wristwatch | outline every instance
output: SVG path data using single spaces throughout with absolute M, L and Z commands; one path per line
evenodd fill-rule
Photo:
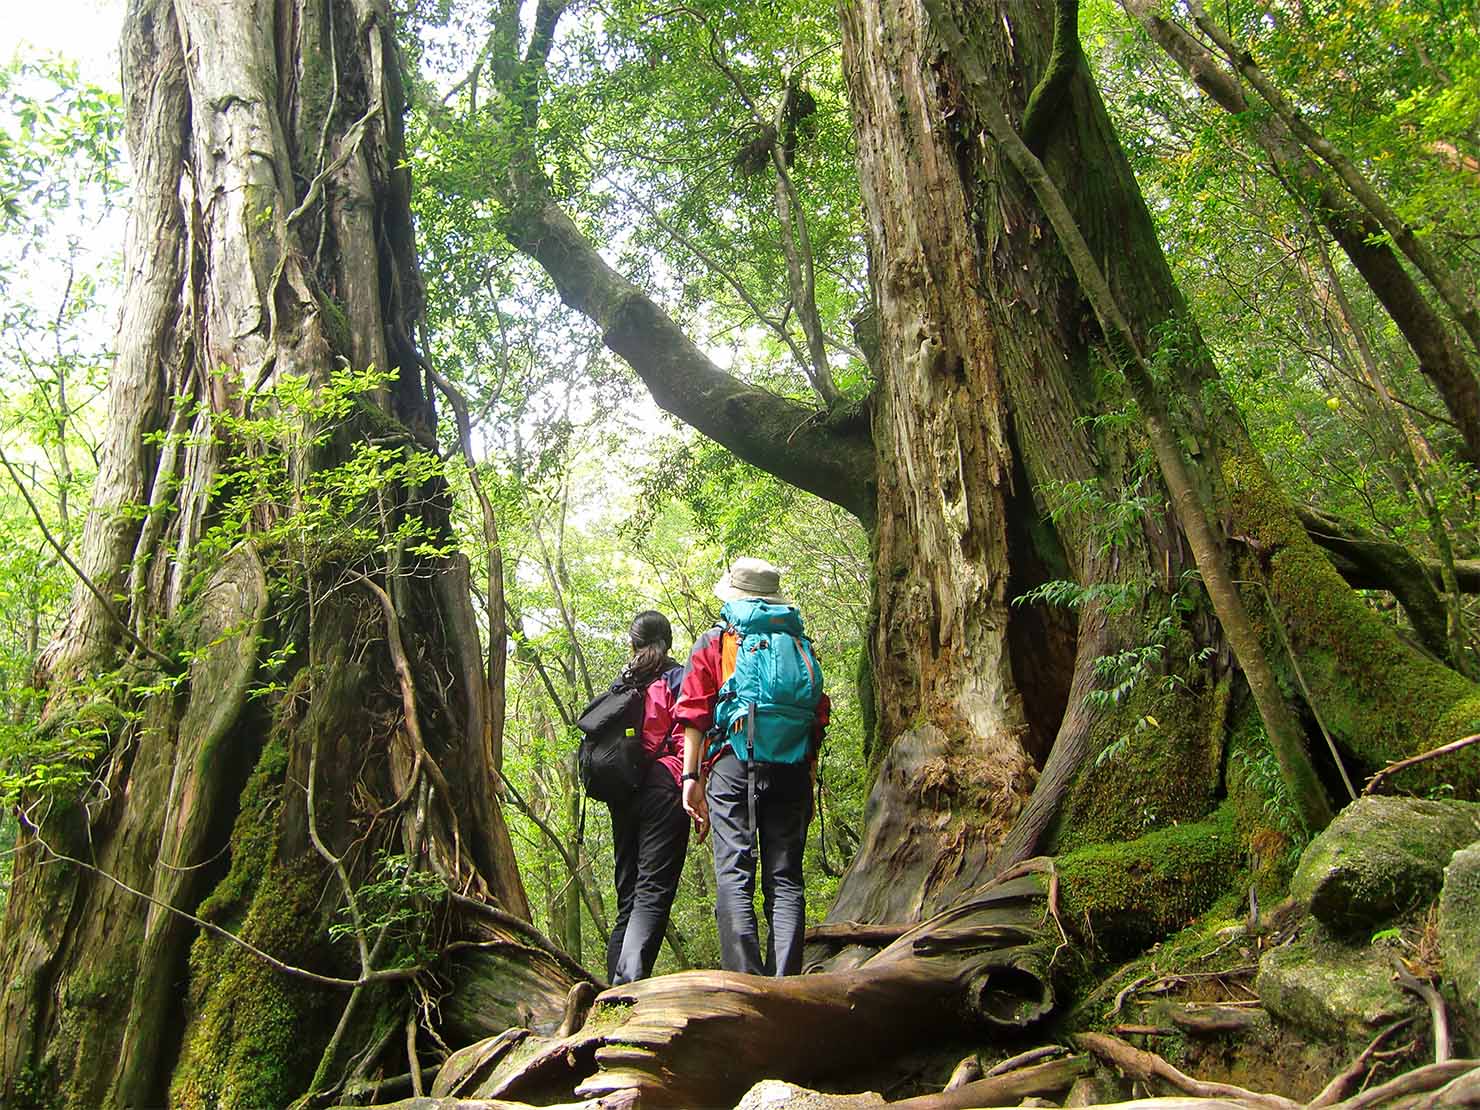
M 700 777 L 699 773 L 696 771 L 684 771 L 681 776 L 681 781 L 684 782 L 693 781 L 697 782 Z

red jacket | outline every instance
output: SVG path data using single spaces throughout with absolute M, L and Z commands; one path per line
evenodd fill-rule
M 706 734 L 713 724 L 713 716 L 717 694 L 724 680 L 722 673 L 722 642 L 723 628 L 716 626 L 705 631 L 694 644 L 685 667 L 680 692 L 672 712 L 675 735 L 681 738 L 684 727 L 693 727 Z M 830 700 L 824 692 L 819 701 L 814 720 L 812 754 L 814 760 L 830 716 Z
M 682 761 L 682 727 L 674 720 L 675 692 L 667 677 L 665 673 L 654 679 L 645 690 L 642 732 L 644 751 L 669 771 L 675 782 L 681 785 Z

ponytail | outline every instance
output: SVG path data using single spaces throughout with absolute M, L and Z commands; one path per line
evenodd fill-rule
M 672 662 L 669 657 L 672 640 L 672 630 L 669 620 L 660 612 L 649 610 L 638 613 L 629 627 L 629 641 L 633 653 L 624 670 L 624 676 L 635 685 L 645 686 L 663 673 Z

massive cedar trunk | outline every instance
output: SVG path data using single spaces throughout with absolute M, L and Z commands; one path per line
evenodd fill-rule
M 491 785 L 489 705 L 463 558 L 409 554 L 396 533 L 442 542 L 449 534 L 447 489 L 435 468 L 403 469 L 343 508 L 333 543 L 293 529 L 294 512 L 315 507 L 319 476 L 371 442 L 391 467 L 423 460 L 434 446 L 435 413 L 412 340 L 423 312 L 401 150 L 402 96 L 388 9 L 380 0 L 131 0 L 123 38 L 123 72 L 137 193 L 127 247 L 129 282 L 110 394 L 110 420 L 81 561 L 93 586 L 78 586 L 70 622 L 48 654 L 53 695 L 45 727 L 55 736 L 102 734 L 105 749 L 79 796 L 29 798 L 0 945 L 3 1102 L 62 1101 L 78 1106 L 243 1103 L 279 1105 L 302 1093 L 351 998 L 356 1011 L 340 1039 L 331 1077 L 406 1010 L 406 988 L 393 979 L 351 987 L 407 956 L 366 926 L 362 951 L 326 932 L 383 852 L 442 879 L 462 900 L 419 895 L 432 942 L 461 937 L 485 941 L 484 963 L 513 947 L 528 974 L 471 1005 L 492 1022 L 557 1004 L 574 973 L 520 926 L 529 913 Z M 318 394 L 338 367 L 400 371 L 390 381 L 350 398 L 347 418 L 281 409 L 285 424 L 255 433 L 246 419 L 280 411 L 268 387 L 299 378 Z M 192 912 L 287 964 L 344 981 L 336 985 L 288 974 L 173 911 Z M 222 506 L 232 490 L 275 471 L 284 479 L 232 524 Z
M 1185 804 L 1210 809 L 1218 786 L 1193 768 L 1221 763 L 1231 661 L 1204 602 L 1176 618 L 1179 633 L 1131 703 L 1110 714 L 1086 700 L 1096 658 L 1145 640 L 1193 562 L 1159 479 L 1149 474 L 1135 487 L 1128 459 L 1146 446 L 1135 423 L 1110 419 L 1131 393 L 1113 371 L 1124 355 L 1106 341 L 1039 198 L 990 135 L 992 112 L 1003 109 L 1015 127 L 1054 50 L 1052 4 L 978 5 L 882 0 L 842 6 L 845 56 L 857 135 L 881 341 L 875 444 L 880 467 L 876 575 L 880 620 L 873 647 L 882 732 L 892 742 L 879 770 L 863 849 L 839 892 L 832 919 L 878 921 L 938 907 L 1030 847 L 1077 771 L 1081 800 L 1106 773 L 1082 768 L 1083 755 L 1139 722 L 1162 734 L 1125 760 L 1154 760 L 1151 778 L 1174 775 Z M 1228 403 L 1160 252 L 1151 221 L 1083 61 L 1074 61 L 1033 135 L 1050 175 L 1108 280 L 1135 346 L 1160 370 L 1158 404 L 1170 413 L 1199 489 L 1202 510 L 1220 524 L 1268 654 L 1301 696 L 1284 643 L 1289 639 L 1315 707 L 1358 770 L 1462 734 L 1476 704 L 1473 685 L 1404 644 L 1367 611 L 1311 544 Z M 1024 766 L 1001 757 L 1003 735 L 1024 735 L 1013 685 L 1060 662 L 1051 652 L 1000 663 L 1013 638 L 1003 601 L 1035 581 L 1039 565 L 1059 559 L 1080 586 L 1115 583 L 1142 597 L 1135 620 L 1083 609 L 1074 664 L 1048 680 L 1069 702 L 1036 794 L 1005 842 L 1003 820 L 1019 807 L 1032 774 L 1001 774 L 984 800 L 967 768 Z M 1108 502 L 1148 494 L 1140 532 L 1119 536 L 1111 556 L 1085 516 L 1062 510 L 1053 522 L 1058 544 L 1011 545 L 1011 513 L 1054 504 L 1055 492 L 1088 480 Z M 1082 805 L 1087 828 L 1059 828 L 1071 843 L 1126 834 Z M 1154 718 L 1135 700 L 1169 673 L 1177 678 Z M 1446 769 L 1450 781 L 1471 792 L 1480 780 L 1474 762 Z M 987 729 L 951 727 L 987 704 L 998 708 Z M 1410 689 L 1424 689 L 1427 710 L 1416 716 Z M 1162 811 L 1156 822 L 1200 816 Z M 1149 775 L 1145 762 L 1125 783 Z

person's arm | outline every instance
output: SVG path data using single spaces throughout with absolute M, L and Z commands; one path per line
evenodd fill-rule
M 708 828 L 707 799 L 705 795 L 701 765 L 704 744 L 703 735 L 697 728 L 690 725 L 684 727 L 682 797 L 683 807 L 694 823 L 697 836 L 701 842 L 705 838 Z
M 719 688 L 720 652 L 720 637 L 712 630 L 701 635 L 690 654 L 673 714 L 677 727 L 683 730 L 683 767 L 682 798 L 685 811 L 693 820 L 701 841 L 708 829 L 707 802 L 702 781 L 705 732 L 713 722 L 713 705 Z

